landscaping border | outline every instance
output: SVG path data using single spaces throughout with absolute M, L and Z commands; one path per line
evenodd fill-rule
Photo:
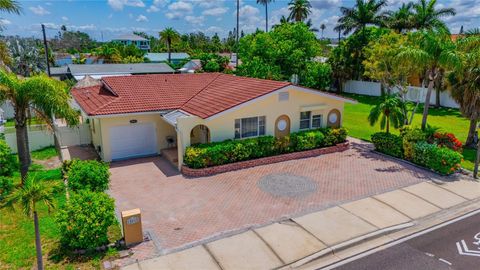
M 278 155 L 243 161 L 210 167 L 205 168 L 197 169 L 190 168 L 185 165 L 182 165 L 181 172 L 184 176 L 191 177 L 204 177 L 226 172 L 249 168 L 261 165 L 266 165 L 290 160 L 306 158 L 327 154 L 337 152 L 342 152 L 348 149 L 350 145 L 349 141 L 347 141 L 336 145 L 328 147 L 320 148 L 309 150 Z

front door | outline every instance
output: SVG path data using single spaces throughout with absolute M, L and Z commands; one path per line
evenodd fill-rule
M 275 123 L 275 137 L 280 138 L 287 136 L 290 134 L 290 118 L 286 115 L 282 115 L 278 117 Z

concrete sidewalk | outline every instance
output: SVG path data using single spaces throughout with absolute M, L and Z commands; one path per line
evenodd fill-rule
M 387 235 L 400 233 L 422 223 L 422 220 L 430 218 L 431 222 L 442 222 L 435 215 L 443 215 L 462 205 L 467 205 L 470 201 L 480 199 L 480 183 L 472 181 L 461 181 L 437 183 L 426 182 L 330 208 L 322 211 L 291 219 L 285 222 L 276 223 L 175 253 L 136 263 L 122 268 L 126 270 L 175 269 L 248 269 L 309 268 L 307 264 L 316 261 L 314 269 L 347 258 L 362 249 L 367 239 L 369 246 L 381 245 L 391 240 Z

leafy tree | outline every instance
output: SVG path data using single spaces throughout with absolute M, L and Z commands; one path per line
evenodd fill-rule
M 457 15 L 454 8 L 442 8 L 438 9 L 436 8 L 437 0 L 419 0 L 413 7 L 414 11 L 413 16 L 413 26 L 418 30 L 427 30 L 448 31 L 448 27 L 446 25 L 441 19 L 445 17 Z
M 13 104 L 15 113 L 15 124 L 18 153 L 20 164 L 20 169 L 22 180 L 25 178 L 31 163 L 31 157 L 28 143 L 27 122 L 31 116 L 29 112 L 31 110 L 35 112 L 36 116 L 42 118 L 42 120 L 51 125 L 53 115 L 66 119 L 67 123 L 75 126 L 78 122 L 78 112 L 72 109 L 69 104 L 69 96 L 64 83 L 47 77 L 44 75 L 39 75 L 28 78 L 18 78 L 16 75 L 0 70 L 0 104 L 8 100 Z
M 454 45 L 448 33 L 442 31 L 438 32 L 421 30 L 421 31 L 409 33 L 409 44 L 401 49 L 403 50 L 398 55 L 399 60 L 406 64 L 412 65 L 416 65 L 420 68 L 426 70 L 426 78 L 428 82 L 428 90 L 425 98 L 423 115 L 422 120 L 422 131 L 426 128 L 431 95 L 434 87 L 441 78 L 443 68 L 448 67 L 456 66 L 460 63 L 458 57 L 453 53 Z
M 253 67 L 252 62 L 254 61 L 262 66 L 257 69 L 250 71 L 246 68 L 242 68 L 240 74 L 247 76 L 253 76 L 257 75 L 268 76 L 274 78 L 289 79 L 294 74 L 298 74 L 306 68 L 306 64 L 314 58 L 317 54 L 319 47 L 315 36 L 303 22 L 297 23 L 289 23 L 278 26 L 268 33 L 258 32 L 246 36 L 240 40 L 239 49 L 239 55 L 243 65 Z M 273 73 L 279 71 L 278 75 Z
M 6 44 L 9 50 L 11 58 L 11 61 L 9 65 L 9 69 L 16 74 L 26 77 L 43 72 L 46 68 L 46 63 L 44 57 L 42 46 L 43 46 L 40 40 L 32 38 L 11 37 L 6 39 Z
M 229 58 L 221 56 L 217 54 L 213 53 L 203 53 L 197 56 L 200 60 L 202 65 L 202 69 L 207 72 L 223 72 L 226 68 L 229 62 Z
M 171 63 L 171 53 L 172 43 L 178 42 L 180 39 L 180 37 L 177 31 L 170 27 L 165 29 L 159 33 L 160 37 L 160 40 L 166 44 L 168 53 L 168 62 Z
M 309 0 L 291 0 L 288 5 L 289 7 L 290 14 L 289 15 L 288 20 L 297 22 L 301 22 L 305 20 L 311 13 L 311 5 Z
M 12 152 L 10 148 L 5 141 L 0 139 L 0 176 L 11 176 L 16 168 L 16 162 L 15 157 L 10 153 Z
M 388 13 L 388 17 L 386 20 L 386 26 L 391 29 L 398 33 L 402 33 L 406 31 L 412 30 L 414 28 L 413 15 L 412 9 L 414 5 L 411 1 L 407 3 L 403 3 L 401 7 L 396 11 Z
M 267 63 L 258 56 L 254 56 L 253 58 L 248 61 L 244 62 L 237 68 L 237 75 L 258 78 L 274 80 L 281 80 L 282 78 L 280 67 L 271 63 Z
M 268 5 L 269 3 L 275 1 L 273 0 L 257 0 L 257 4 L 260 4 L 265 6 L 265 32 L 268 32 Z
M 383 101 L 372 108 L 368 117 L 369 122 L 372 127 L 380 120 L 380 126 L 381 130 L 386 129 L 387 135 L 390 131 L 390 126 L 391 124 L 394 128 L 398 128 L 402 126 L 404 122 L 404 117 L 403 108 L 405 105 L 397 96 L 391 95 L 383 95 L 382 97 Z
M 50 43 L 53 50 L 56 51 L 69 52 L 67 53 L 75 54 L 80 52 L 85 53 L 89 52 L 97 47 L 97 43 L 86 33 L 78 31 L 68 31 L 65 27 L 65 31 L 54 38 Z
M 332 70 L 329 64 L 323 63 L 314 62 L 310 62 L 306 64 L 306 69 L 300 73 L 300 85 L 311 88 L 319 89 L 324 90 L 330 87 L 332 74 Z
M 77 193 L 72 193 L 68 202 L 60 208 L 57 214 L 56 219 L 60 232 L 61 238 L 61 243 L 66 247 L 72 249 L 92 249 L 108 244 L 108 228 L 116 223 L 114 211 L 114 200 L 104 193 L 100 193 L 84 190 Z
M 23 186 L 18 187 L 14 192 L 7 196 L 0 206 L 3 207 L 7 207 L 14 209 L 14 205 L 19 205 L 25 215 L 33 218 L 35 230 L 35 238 L 37 262 L 38 269 L 43 269 L 43 264 L 40 233 L 38 216 L 36 207 L 39 202 L 48 207 L 49 211 L 54 207 L 54 189 L 55 185 L 46 183 L 45 181 L 36 180 L 35 177 L 27 177 Z
M 450 88 L 452 96 L 460 106 L 460 110 L 464 116 L 470 120 L 470 125 L 468 135 L 466 141 L 466 145 L 470 147 L 474 147 L 474 137 L 478 122 L 480 121 L 480 37 L 468 37 L 458 41 L 456 53 L 458 54 L 461 60 L 461 64 L 459 65 L 448 74 L 447 78 Z
M 369 25 L 382 26 L 386 18 L 387 13 L 386 13 L 381 10 L 387 6 L 387 0 L 356 0 L 354 7 L 350 8 L 346 7 L 341 7 L 340 10 L 343 15 L 339 18 L 337 26 L 333 29 L 336 31 L 342 31 L 344 35 L 346 35 L 352 32 L 356 33 L 356 32 L 362 31 Z

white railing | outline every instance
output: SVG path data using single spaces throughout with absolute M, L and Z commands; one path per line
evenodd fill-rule
M 344 88 L 344 92 L 364 95 L 375 96 L 381 96 L 381 84 L 377 82 L 359 81 L 354 80 L 350 80 L 345 83 Z M 419 87 L 409 86 L 406 95 L 406 99 L 415 102 L 419 99 L 421 103 L 424 103 L 427 91 L 427 88 Z M 441 91 L 440 94 L 440 105 L 444 107 L 459 108 L 459 106 L 451 96 L 449 91 Z M 430 100 L 430 104 L 436 104 L 436 90 L 434 89 L 431 96 Z

